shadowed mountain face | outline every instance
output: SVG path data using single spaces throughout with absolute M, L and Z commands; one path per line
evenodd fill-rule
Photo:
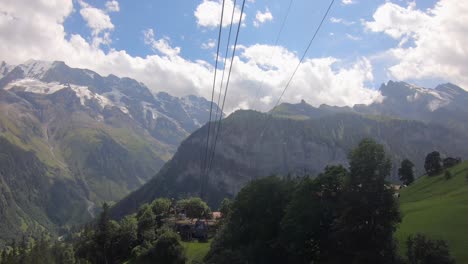
M 165 93 L 152 94 L 146 86 L 132 79 L 113 76 L 103 77 L 89 70 L 70 68 L 62 62 L 30 61 L 22 65 L 12 66 L 2 63 L 0 69 L 0 141 L 1 145 L 0 188 L 4 191 L 0 197 L 0 210 L 5 213 L 0 218 L 2 238 L 7 239 L 20 236 L 22 232 L 32 233 L 44 227 L 53 231 L 53 227 L 75 223 L 80 223 L 93 216 L 95 208 L 105 201 L 116 201 L 137 188 L 154 176 L 164 163 L 171 158 L 181 141 L 207 121 L 211 104 L 205 99 L 193 96 L 178 98 Z
M 422 174 L 425 155 L 434 150 L 455 156 L 468 157 L 468 134 L 454 131 L 440 125 L 378 116 L 369 116 L 353 113 L 339 113 L 322 108 L 313 110 L 320 113 L 317 118 L 285 118 L 284 114 L 271 118 L 263 136 L 260 135 L 268 115 L 252 111 L 238 111 L 222 121 L 222 129 L 217 148 L 213 168 L 209 176 L 207 189 L 203 196 L 215 209 L 223 197 L 235 195 L 249 180 L 274 174 L 295 176 L 316 175 L 328 164 L 347 164 L 347 154 L 364 138 L 373 138 L 384 145 L 392 160 L 394 166 L 392 178 L 395 179 L 399 162 L 407 157 L 416 163 L 416 175 Z M 138 206 L 159 196 L 178 197 L 200 194 L 200 152 L 206 139 L 207 126 L 205 126 L 194 133 L 182 143 L 172 160 L 168 162 L 152 180 L 117 204 L 113 210 L 115 216 L 119 217 L 135 210 Z M 300 108 L 302 113 L 304 106 L 294 106 Z

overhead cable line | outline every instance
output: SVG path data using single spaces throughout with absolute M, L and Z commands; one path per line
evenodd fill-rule
M 213 120 L 218 120 L 218 115 L 222 92 L 227 62 L 228 55 L 229 51 L 231 37 L 233 22 L 234 22 L 235 8 L 237 0 L 234 0 L 234 3 L 232 12 L 231 16 L 231 20 L 228 37 L 225 53 L 223 67 L 223 72 L 220 84 L 219 89 L 215 119 Z M 211 169 L 212 157 L 214 154 L 216 144 L 213 144 L 213 146 L 209 153 L 208 166 L 208 171 Z M 215 139 L 217 136 L 217 129 L 215 128 L 214 132 L 215 134 Z M 222 110 L 219 114 L 221 119 L 222 117 L 223 113 Z M 215 125 L 216 126 L 216 122 Z
M 290 0 L 288 6 L 286 10 L 286 15 L 284 16 L 280 26 L 280 28 L 276 37 L 274 44 L 274 47 L 278 45 L 280 39 L 289 16 L 293 2 L 293 0 Z M 212 165 L 215 153 L 216 144 L 217 143 L 213 144 L 213 149 L 211 152 L 211 157 L 210 162 L 208 166 L 208 170 L 210 170 Z M 262 89 L 265 82 L 265 76 L 264 76 L 260 85 L 255 95 L 255 99 L 257 99 L 258 95 L 258 91 Z M 273 59 L 276 54 L 272 53 L 268 61 L 272 61 Z M 215 139 L 215 143 L 218 136 L 217 134 L 216 134 Z M 224 80 L 224 71 L 223 73 L 223 78 L 220 80 Z M 221 88 L 220 91 L 219 96 L 221 96 Z M 218 106 L 219 104 L 219 98 L 218 100 Z M 231 33 L 230 32 L 229 30 L 229 36 Z M 234 9 L 233 11 L 233 16 L 234 14 Z M 232 25 L 232 20 L 231 22 L 231 27 Z M 226 50 L 226 55 L 227 54 L 227 49 Z M 227 56 L 228 55 L 225 56 L 225 60 Z M 221 82 L 221 86 L 222 85 L 222 81 Z M 225 61 L 224 63 L 226 63 L 226 60 Z M 221 114 L 222 116 L 222 111 Z
M 241 11 L 238 23 L 237 31 L 232 54 L 228 74 L 223 99 L 220 115 L 218 119 L 217 124 L 218 126 L 216 130 L 217 132 L 215 136 L 213 148 L 212 155 L 208 169 L 207 174 L 208 175 L 211 169 L 212 163 L 212 161 L 214 158 L 216 147 L 217 142 L 221 129 L 221 124 L 222 114 L 224 110 L 225 103 L 229 85 L 231 76 L 233 63 L 237 46 L 240 29 L 242 23 L 242 19 L 244 11 L 245 5 L 246 0 L 243 0 Z
M 283 90 L 274 106 L 272 110 L 276 108 L 279 104 L 286 91 L 289 87 L 299 68 L 302 64 L 311 46 L 322 26 L 332 7 L 335 0 L 331 0 L 331 1 L 324 15 L 321 20 L 312 37 L 309 42 L 307 47 L 303 53 L 303 54 L 299 62 L 295 68 L 292 74 Z M 265 124 L 265 125 L 262 130 L 260 136 L 263 137 L 263 134 L 267 128 L 269 119 L 273 116 L 271 112 L 266 119 Z
M 225 0 L 223 0 L 222 5 L 221 15 L 218 36 L 217 50 L 214 70 L 214 74 L 211 99 L 210 110 L 210 111 L 208 123 L 208 128 L 206 144 L 205 158 L 201 160 L 200 169 L 200 179 L 201 185 L 200 196 L 202 196 L 203 192 L 203 175 L 206 168 L 208 156 L 209 142 L 211 128 L 211 124 L 213 105 L 215 88 L 216 82 L 219 54 L 221 37 L 222 31 L 224 14 Z
M 293 0 L 290 0 L 286 13 L 286 14 L 284 17 L 281 25 L 274 43 L 274 47 L 276 47 L 278 45 L 280 37 L 281 37 L 284 27 L 290 12 L 290 10 L 292 6 Z M 258 92 L 263 88 L 265 81 L 265 76 L 263 76 L 261 83 L 256 93 L 255 98 L 256 100 L 258 97 Z M 273 51 L 270 57 L 270 62 L 272 62 L 276 55 Z
M 229 48 L 231 37 L 233 23 L 235 12 L 235 8 L 237 0 L 234 0 L 234 3 L 232 12 L 231 16 L 231 20 L 228 37 L 225 53 L 223 67 L 223 72 L 220 84 L 219 89 L 217 104 L 218 107 L 216 108 L 215 119 L 213 120 L 217 120 L 218 118 L 218 113 L 220 109 L 219 106 L 221 98 L 222 93 L 222 89 L 224 81 L 226 67 Z M 223 114 L 221 113 L 220 113 L 221 115 Z

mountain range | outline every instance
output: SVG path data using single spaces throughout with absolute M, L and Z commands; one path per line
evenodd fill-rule
M 224 197 L 233 197 L 248 181 L 273 174 L 295 177 L 318 174 L 329 164 L 346 164 L 348 152 L 364 138 L 371 137 L 384 145 L 394 165 L 391 180 L 396 181 L 398 164 L 405 157 L 416 163 L 416 175 L 424 174 L 423 163 L 425 155 L 435 149 L 446 155 L 468 158 L 468 92 L 453 84 L 442 84 L 433 89 L 420 87 L 407 83 L 390 81 L 380 87 L 381 97 L 372 104 L 347 107 L 323 105 L 315 107 L 304 101 L 296 104 L 284 103 L 265 113 L 249 110 L 238 110 L 223 120 L 212 167 L 208 176 L 201 177 L 200 164 L 208 130 L 207 122 L 211 105 L 209 101 L 193 95 L 179 98 L 163 92 L 155 93 L 138 81 L 111 75 L 104 77 L 91 70 L 72 68 L 61 62 L 49 62 L 31 60 L 19 65 L 0 64 L 0 236 L 3 241 L 46 230 L 58 234 L 60 229 L 83 223 L 93 218 L 99 206 L 106 201 L 119 201 L 112 208 L 113 215 L 117 217 L 134 212 L 142 204 L 160 196 L 175 198 L 202 195 L 214 209 Z M 201 193 L 200 178 L 207 181 L 206 189 Z
M 163 92 L 153 93 L 143 84 L 129 78 L 122 78 L 112 75 L 104 77 L 90 70 L 70 68 L 63 62 L 50 62 L 30 60 L 23 64 L 12 66 L 3 62 L 0 66 L 0 231 L 3 241 L 24 234 L 33 233 L 44 229 L 53 230 L 60 226 L 82 223 L 94 217 L 95 209 L 105 201 L 117 201 L 149 180 L 175 152 L 180 142 L 207 121 L 211 105 L 209 101 L 197 96 L 175 97 Z
M 216 150 L 213 168 L 208 176 L 204 176 L 208 183 L 207 191 L 202 193 L 211 206 L 217 207 L 224 196 L 232 197 L 250 180 L 274 174 L 295 176 L 318 175 L 329 164 L 347 164 L 347 154 L 364 138 L 372 138 L 384 145 L 393 163 L 392 181 L 398 181 L 397 171 L 399 163 L 407 157 L 415 163 L 416 176 L 424 174 L 423 164 L 426 154 L 435 150 L 445 155 L 468 158 L 468 92 L 452 84 L 439 85 L 434 89 L 420 87 L 406 83 L 390 81 L 380 87 L 381 99 L 369 105 L 356 105 L 352 107 L 340 107 L 324 105 L 315 108 L 304 101 L 297 104 L 284 103 L 273 109 L 268 114 L 247 110 L 237 111 L 222 121 L 222 130 Z M 160 171 L 153 179 L 118 203 L 113 210 L 116 217 L 135 211 L 140 205 L 160 196 L 173 197 L 200 195 L 200 163 L 199 150 L 203 149 L 208 127 L 204 126 L 183 141 L 176 154 Z

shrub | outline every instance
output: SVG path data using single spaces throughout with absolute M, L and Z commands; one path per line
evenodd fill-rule
M 418 264 L 422 263 L 429 264 L 454 264 L 455 262 L 451 256 L 446 241 L 442 240 L 432 240 L 421 234 L 418 234 L 414 236 L 409 236 L 407 240 L 407 257 L 410 264 Z
M 444 178 L 447 180 L 451 179 L 452 177 L 452 175 L 450 171 L 448 170 L 446 170 L 444 174 Z

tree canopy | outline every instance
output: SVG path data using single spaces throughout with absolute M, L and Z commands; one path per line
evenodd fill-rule
M 442 170 L 442 162 L 441 157 L 439 152 L 435 151 L 434 151 L 426 155 L 424 166 L 426 172 L 429 176 L 433 176 L 439 174 Z
M 408 159 L 404 159 L 401 163 L 401 165 L 398 171 L 399 178 L 402 183 L 406 185 L 410 185 L 414 180 L 414 172 L 413 167 L 414 169 L 414 164 L 409 160 Z
M 308 177 L 300 180 L 282 179 L 275 177 L 269 177 L 253 181 L 241 190 L 233 202 L 231 212 L 225 224 L 213 242 L 206 259 L 207 263 L 227 262 L 232 263 L 394 263 L 397 259 L 393 234 L 400 219 L 398 204 L 393 195 L 393 188 L 384 180 L 390 173 L 391 165 L 382 146 L 371 140 L 363 140 L 356 149 L 349 154 L 350 172 L 341 166 L 330 166 L 315 179 Z
M 179 211 L 185 212 L 186 216 L 189 218 L 210 218 L 211 216 L 211 211 L 209 207 L 201 198 L 197 197 L 191 197 L 191 198 L 179 200 L 176 206 Z

